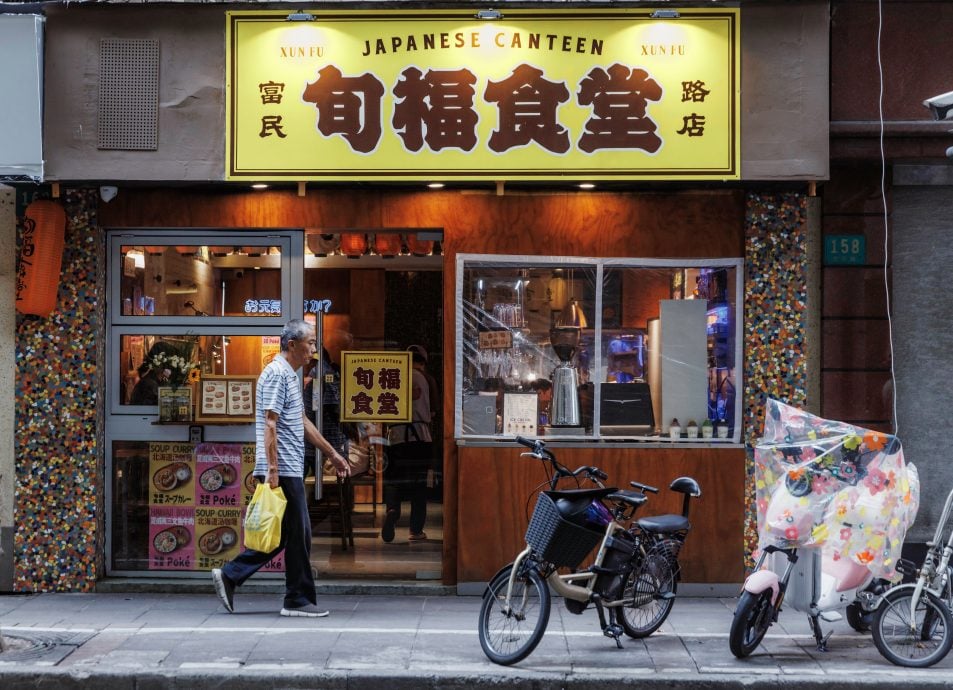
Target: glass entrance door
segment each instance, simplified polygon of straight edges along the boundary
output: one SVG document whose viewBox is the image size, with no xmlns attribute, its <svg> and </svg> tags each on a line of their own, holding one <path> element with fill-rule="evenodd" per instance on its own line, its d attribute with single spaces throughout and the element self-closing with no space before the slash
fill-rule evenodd
<svg viewBox="0 0 953 690">
<path fill-rule="evenodd" d="M 106 430 L 107 574 L 123 576 L 201 577 L 239 552 L 243 511 L 254 489 L 254 385 L 263 366 L 278 352 L 281 326 L 292 318 L 314 319 L 323 311 L 324 394 L 313 398 L 312 411 L 330 439 L 343 445 L 354 468 L 354 479 L 341 486 L 313 459 L 307 483 L 313 497 L 313 567 L 320 576 L 337 578 L 440 579 L 443 534 L 442 466 L 442 255 L 432 232 L 321 233 L 317 231 L 110 230 L 107 322 Z M 405 351 L 412 346 L 420 360 L 417 389 L 428 410 L 417 424 L 400 428 L 340 423 L 340 398 L 334 399 L 336 369 L 343 351 Z M 392 467 L 416 435 L 429 436 L 415 471 L 395 473 Z M 263 571 L 279 578 L 283 567 L 280 556 Z M 316 374 L 310 370 L 301 372 L 306 391 Z"/>
</svg>

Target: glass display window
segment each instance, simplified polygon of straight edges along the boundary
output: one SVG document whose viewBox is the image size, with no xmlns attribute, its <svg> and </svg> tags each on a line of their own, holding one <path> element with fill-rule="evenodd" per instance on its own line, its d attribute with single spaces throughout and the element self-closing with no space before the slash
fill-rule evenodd
<svg viewBox="0 0 953 690">
<path fill-rule="evenodd" d="M 230 335 L 208 334 L 199 335 L 185 332 L 157 334 L 118 333 L 117 380 L 121 382 L 118 397 L 119 405 L 157 405 L 157 390 L 159 386 L 198 386 L 207 376 L 257 376 L 280 350 L 279 335 Z M 173 363 L 168 360 L 177 355 L 179 359 Z"/>
<path fill-rule="evenodd" d="M 648 441 L 663 443 L 698 441 L 717 443 L 738 441 L 739 399 L 735 396 L 740 358 L 740 260 L 698 260 L 537 258 L 466 255 L 458 257 L 458 367 L 456 436 L 461 439 L 499 440 L 525 435 L 567 440 Z"/>
<path fill-rule="evenodd" d="M 165 245 L 145 245 L 123 244 L 120 249 L 121 276 L 120 285 L 121 316 L 185 316 L 189 317 L 238 316 L 245 317 L 282 316 L 281 291 L 281 248 L 262 243 L 254 246 Z"/>
</svg>

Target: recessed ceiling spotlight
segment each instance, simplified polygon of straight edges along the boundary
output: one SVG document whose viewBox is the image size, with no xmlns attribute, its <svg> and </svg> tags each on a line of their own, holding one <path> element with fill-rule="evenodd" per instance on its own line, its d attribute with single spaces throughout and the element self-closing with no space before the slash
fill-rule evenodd
<svg viewBox="0 0 953 690">
<path fill-rule="evenodd" d="M 596 188 L 594 183 L 581 183 L 577 186 L 581 189 L 587 190 Z"/>
<path fill-rule="evenodd" d="M 256 183 L 251 185 L 252 189 L 259 190 L 266 189 L 270 186 L 269 185 L 264 183 Z"/>
<path fill-rule="evenodd" d="M 441 182 L 433 182 L 426 185 L 431 189 L 440 189 L 444 188 L 445 184 Z"/>
</svg>

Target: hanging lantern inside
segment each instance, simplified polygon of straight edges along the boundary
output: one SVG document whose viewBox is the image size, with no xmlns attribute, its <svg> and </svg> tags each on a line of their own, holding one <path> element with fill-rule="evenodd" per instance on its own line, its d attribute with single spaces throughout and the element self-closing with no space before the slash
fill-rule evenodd
<svg viewBox="0 0 953 690">
<path fill-rule="evenodd" d="M 392 258 L 401 253 L 401 239 L 399 234 L 393 233 L 384 233 L 375 235 L 375 247 L 377 254 L 387 258 Z"/>
<path fill-rule="evenodd" d="M 341 243 L 340 247 L 343 254 L 350 258 L 357 258 L 365 254 L 368 248 L 367 237 L 362 233 L 343 233 L 341 236 Z"/>
<path fill-rule="evenodd" d="M 319 233 L 309 233 L 307 236 L 307 243 L 308 247 L 314 255 L 322 257 L 332 255 L 336 252 L 340 245 L 340 239 L 339 235 Z"/>
<path fill-rule="evenodd" d="M 432 255 L 434 246 L 433 240 L 420 240 L 416 233 L 406 235 L 407 246 L 411 253 L 417 256 L 428 256 Z"/>
</svg>

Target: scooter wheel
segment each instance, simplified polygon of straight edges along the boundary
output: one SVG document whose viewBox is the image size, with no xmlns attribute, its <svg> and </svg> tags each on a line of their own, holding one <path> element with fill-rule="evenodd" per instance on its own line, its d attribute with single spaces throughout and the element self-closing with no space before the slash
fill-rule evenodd
<svg viewBox="0 0 953 690">
<path fill-rule="evenodd" d="M 846 609 L 846 619 L 851 628 L 856 631 L 863 633 L 870 632 L 874 613 L 865 611 L 861 605 L 857 604 L 850 604 Z"/>
<path fill-rule="evenodd" d="M 773 607 L 771 601 L 772 590 L 767 590 L 756 594 L 745 591 L 740 598 L 733 617 L 729 637 L 729 644 L 732 654 L 738 658 L 744 658 L 751 654 L 761 642 L 771 624 L 773 616 Z"/>
</svg>

